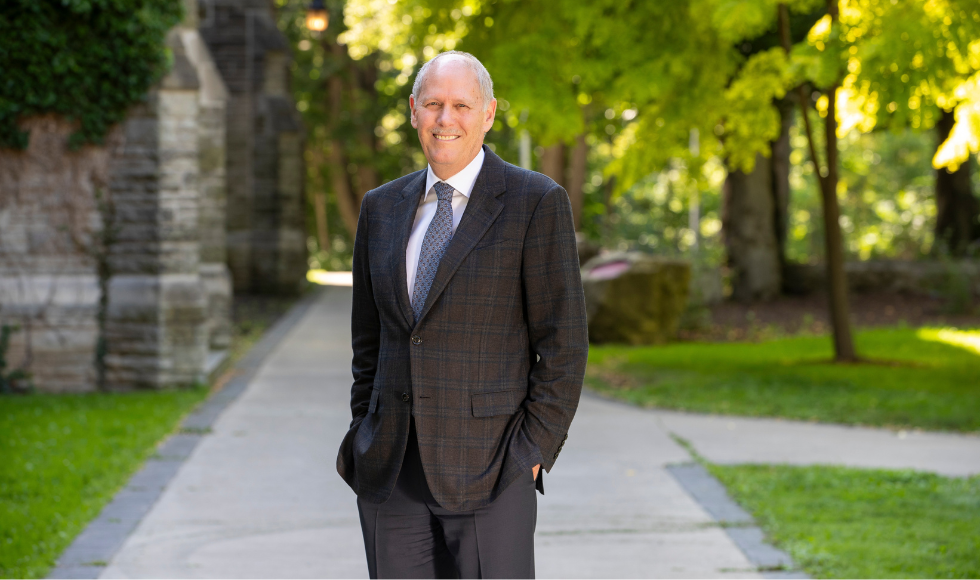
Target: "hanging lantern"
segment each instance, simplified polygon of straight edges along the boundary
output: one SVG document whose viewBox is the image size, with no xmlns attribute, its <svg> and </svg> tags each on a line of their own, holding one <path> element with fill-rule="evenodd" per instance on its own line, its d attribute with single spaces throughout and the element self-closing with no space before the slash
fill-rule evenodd
<svg viewBox="0 0 980 580">
<path fill-rule="evenodd" d="M 307 11 L 306 21 L 306 25 L 309 30 L 319 33 L 327 29 L 329 21 L 329 16 L 325 7 L 323 0 L 313 0 Z"/>
</svg>

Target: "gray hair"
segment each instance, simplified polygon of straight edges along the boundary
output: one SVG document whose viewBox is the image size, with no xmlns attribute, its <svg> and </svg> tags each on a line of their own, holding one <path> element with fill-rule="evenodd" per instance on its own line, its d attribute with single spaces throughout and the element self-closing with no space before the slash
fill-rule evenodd
<svg viewBox="0 0 980 580">
<path fill-rule="evenodd" d="M 452 50 L 440 53 L 428 61 L 421 67 L 416 76 L 413 86 L 412 94 L 417 100 L 420 96 L 421 90 L 432 65 L 438 60 L 447 56 L 458 56 L 470 67 L 477 77 L 484 111 L 489 107 L 490 102 L 494 99 L 493 90 L 493 83 L 489 73 L 482 63 L 475 57 L 471 54 L 465 52 Z"/>
</svg>

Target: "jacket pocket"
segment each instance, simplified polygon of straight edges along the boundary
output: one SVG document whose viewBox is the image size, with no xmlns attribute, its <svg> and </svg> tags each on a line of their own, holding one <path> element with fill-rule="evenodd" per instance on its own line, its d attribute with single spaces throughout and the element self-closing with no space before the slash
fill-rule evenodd
<svg viewBox="0 0 980 580">
<path fill-rule="evenodd" d="M 501 236 L 497 236 L 495 237 L 487 237 L 483 239 L 474 247 L 474 251 L 477 250 L 490 247 L 497 247 L 504 249 L 516 248 L 520 246 L 521 241 Z"/>
<path fill-rule="evenodd" d="M 471 394 L 472 404 L 473 417 L 488 417 L 502 415 L 513 415 L 527 395 L 527 390 L 525 388 L 490 392 L 477 393 Z"/>
<path fill-rule="evenodd" d="M 375 413 L 377 409 L 379 397 L 380 397 L 380 390 L 376 387 L 372 389 L 372 390 L 368 413 Z"/>
</svg>

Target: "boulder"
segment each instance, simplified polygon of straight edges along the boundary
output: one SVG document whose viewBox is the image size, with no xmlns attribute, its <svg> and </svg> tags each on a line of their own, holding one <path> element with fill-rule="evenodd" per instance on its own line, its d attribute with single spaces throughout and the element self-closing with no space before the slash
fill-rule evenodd
<svg viewBox="0 0 980 580">
<path fill-rule="evenodd" d="M 598 343 L 605 342 L 625 343 L 635 345 L 664 343 L 676 336 L 681 317 L 687 306 L 692 267 L 687 261 L 654 256 L 637 252 L 621 252 L 602 255 L 592 259 L 583 267 L 582 276 L 587 308 L 590 341 Z"/>
</svg>

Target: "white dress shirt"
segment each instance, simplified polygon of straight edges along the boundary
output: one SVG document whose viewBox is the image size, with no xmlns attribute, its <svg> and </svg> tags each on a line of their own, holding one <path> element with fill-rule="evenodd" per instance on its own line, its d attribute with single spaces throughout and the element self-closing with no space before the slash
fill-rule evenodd
<svg viewBox="0 0 980 580">
<path fill-rule="evenodd" d="M 438 201 L 434 188 L 435 183 L 441 181 L 428 166 L 424 197 L 419 206 L 406 249 L 406 271 L 408 295 L 411 300 L 413 294 L 421 248 L 424 236 L 436 212 Z M 453 215 L 452 232 L 455 232 L 464 212 L 476 180 L 482 168 L 485 156 L 482 147 L 476 157 L 462 170 L 444 181 L 454 188 L 452 203 Z"/>
</svg>

